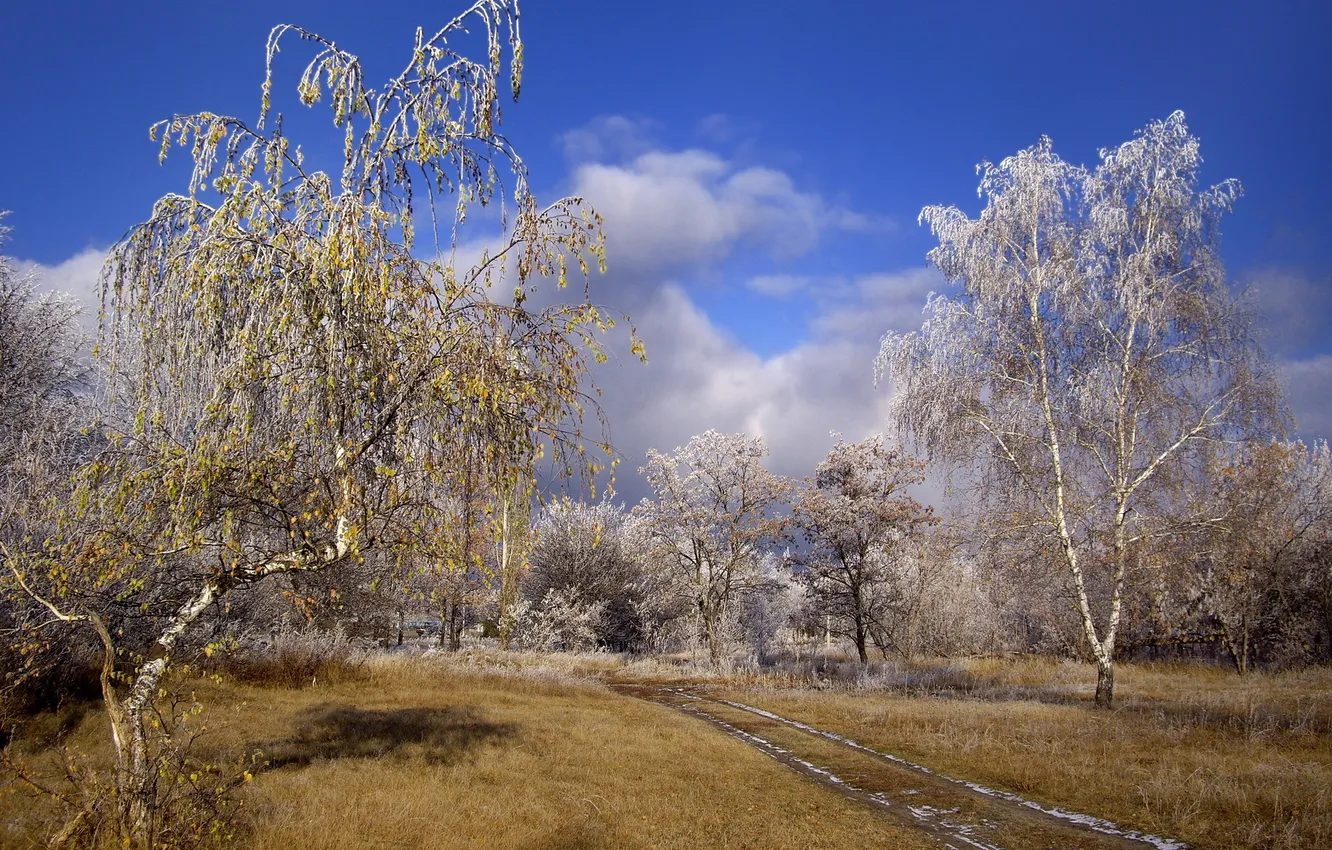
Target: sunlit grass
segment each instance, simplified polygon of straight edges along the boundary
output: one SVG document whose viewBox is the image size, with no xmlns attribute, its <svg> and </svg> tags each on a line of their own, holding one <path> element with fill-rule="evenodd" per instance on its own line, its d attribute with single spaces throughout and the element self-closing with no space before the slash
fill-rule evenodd
<svg viewBox="0 0 1332 850">
<path fill-rule="evenodd" d="M 569 662 L 564 670 L 537 664 L 537 657 L 512 656 L 485 670 L 466 660 L 396 658 L 371 660 L 360 680 L 295 689 L 194 681 L 206 710 L 199 720 L 210 728 L 201 751 L 215 763 L 235 762 L 258 748 L 271 766 L 258 770 L 242 790 L 243 807 L 236 843 L 257 850 L 388 847 L 503 848 L 764 848 L 929 847 L 876 815 L 789 772 L 761 754 L 689 717 L 614 693 L 571 672 L 597 659 Z M 25 794 L 0 799 L 4 846 L 33 846 L 45 806 Z M 103 727 L 96 713 L 84 717 L 68 738 L 73 746 L 99 752 Z"/>
<path fill-rule="evenodd" d="M 197 721 L 208 728 L 198 751 L 209 763 L 225 765 L 258 760 L 253 779 L 242 788 L 236 843 L 261 850 L 380 847 L 608 848 L 929 846 L 884 819 L 781 768 L 766 757 L 687 716 L 611 692 L 605 680 L 686 683 L 851 737 L 946 773 L 1186 841 L 1197 848 L 1332 847 L 1332 670 L 1238 676 L 1224 669 L 1185 665 L 1121 665 L 1116 708 L 1108 713 L 1092 707 L 1093 667 L 1043 659 L 976 659 L 883 665 L 853 676 L 835 653 L 773 670 L 741 667 L 719 673 L 678 658 L 627 659 L 609 655 L 544 655 L 476 651 L 450 655 L 372 657 L 341 679 L 298 688 L 245 682 L 242 675 L 181 681 L 207 708 Z M 106 756 L 105 727 L 98 711 L 72 707 L 30 722 L 15 750 L 32 764 L 51 764 L 43 747 L 63 727 L 65 744 L 96 762 Z M 0 798 L 0 845 L 30 848 L 50 823 L 52 806 L 14 787 Z"/>
</svg>

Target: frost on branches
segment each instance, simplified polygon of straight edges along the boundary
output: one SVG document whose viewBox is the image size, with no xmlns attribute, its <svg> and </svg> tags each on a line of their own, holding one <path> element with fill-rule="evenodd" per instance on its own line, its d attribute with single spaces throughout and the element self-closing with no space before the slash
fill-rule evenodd
<svg viewBox="0 0 1332 850">
<path fill-rule="evenodd" d="M 715 667 L 723 661 L 726 622 L 737 615 L 733 608 L 738 598 L 763 586 L 758 564 L 766 549 L 784 538 L 787 520 L 778 513 L 793 489 L 790 482 L 769 472 L 761 463 L 768 451 L 761 437 L 721 434 L 710 429 L 670 455 L 649 449 L 647 463 L 641 470 L 656 496 L 642 501 L 634 513 L 643 518 L 660 554 L 662 570 L 677 596 L 689 606 L 696 623 L 696 635 Z"/>
<path fill-rule="evenodd" d="M 795 503 L 795 522 L 810 548 L 802 560 L 807 570 L 805 577 L 818 607 L 855 646 L 861 665 L 868 663 L 868 645 L 873 642 L 884 648 L 893 629 L 888 622 L 904 593 L 912 545 L 927 526 L 935 522 L 932 510 L 911 497 L 906 488 L 923 481 L 923 464 L 897 447 L 887 445 L 882 434 L 855 444 L 838 441 Z"/>
<path fill-rule="evenodd" d="M 1250 337 L 1251 315 L 1227 285 L 1216 247 L 1219 222 L 1241 193 L 1234 180 L 1198 189 L 1199 143 L 1177 113 L 1147 126 L 1130 142 L 1101 152 L 1101 163 L 1092 170 L 1070 165 L 1056 155 L 1048 138 L 998 164 L 982 163 L 980 191 L 986 206 L 974 221 L 956 207 L 927 207 L 921 214 L 940 242 L 928 255 L 956 291 L 930 297 L 921 331 L 885 336 L 877 364 L 880 375 L 890 374 L 895 391 L 894 421 L 935 459 L 975 465 L 989 487 L 982 494 L 996 535 L 1062 566 L 1088 647 L 1098 666 L 1097 703 L 1108 707 L 1113 696 L 1113 662 L 1126 582 L 1133 580 L 1164 514 L 1181 501 L 1170 495 L 1204 459 L 1210 444 L 1265 432 L 1280 423 L 1280 393 L 1264 355 Z"/>
</svg>

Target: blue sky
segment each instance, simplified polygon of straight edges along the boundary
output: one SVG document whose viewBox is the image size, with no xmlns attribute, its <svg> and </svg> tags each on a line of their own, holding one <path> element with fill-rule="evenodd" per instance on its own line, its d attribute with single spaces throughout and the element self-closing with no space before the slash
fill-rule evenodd
<svg viewBox="0 0 1332 850">
<path fill-rule="evenodd" d="M 804 475 L 827 447 L 830 428 L 854 437 L 882 427 L 886 398 L 870 384 L 870 364 L 879 334 L 911 326 L 935 278 L 923 266 L 931 237 L 914 223 L 921 205 L 946 202 L 977 210 L 975 162 L 1006 156 L 1048 134 L 1063 157 L 1085 164 L 1150 121 L 1182 108 L 1203 146 L 1207 182 L 1238 176 L 1247 192 L 1225 229 L 1224 251 L 1232 276 L 1259 292 L 1306 437 L 1332 435 L 1332 162 L 1325 152 L 1332 112 L 1332 14 L 1323 3 L 857 3 L 528 1 L 522 4 L 527 70 L 522 100 L 506 109 L 505 129 L 525 156 L 542 195 L 584 192 L 606 215 L 611 273 L 595 285 L 598 300 L 627 309 L 648 337 L 650 366 L 614 365 L 600 376 L 616 440 L 633 464 L 648 445 L 671 449 L 707 427 L 763 432 L 782 471 Z M 86 292 L 99 255 L 163 193 L 183 187 L 183 161 L 159 167 L 146 127 L 173 112 L 206 110 L 254 116 L 269 27 L 288 21 L 320 32 L 363 58 L 372 81 L 402 68 L 416 26 L 435 28 L 462 3 L 428 3 L 233 3 L 222 6 L 187 3 L 31 3 L 9 7 L 0 30 L 0 209 L 12 210 L 6 253 L 42 266 L 50 286 Z M 291 89 L 305 54 L 293 40 L 282 58 L 277 86 Z M 301 120 L 297 131 L 337 144 L 323 125 Z"/>
</svg>

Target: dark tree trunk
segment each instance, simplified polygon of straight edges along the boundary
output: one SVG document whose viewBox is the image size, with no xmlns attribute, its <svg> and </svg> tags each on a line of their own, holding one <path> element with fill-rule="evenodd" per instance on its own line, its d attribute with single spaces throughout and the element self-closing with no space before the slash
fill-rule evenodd
<svg viewBox="0 0 1332 850">
<path fill-rule="evenodd" d="M 1098 658 L 1097 663 L 1097 682 L 1095 700 L 1097 707 L 1108 709 L 1112 707 L 1113 701 L 1114 679 L 1113 659 L 1102 660 Z"/>
</svg>

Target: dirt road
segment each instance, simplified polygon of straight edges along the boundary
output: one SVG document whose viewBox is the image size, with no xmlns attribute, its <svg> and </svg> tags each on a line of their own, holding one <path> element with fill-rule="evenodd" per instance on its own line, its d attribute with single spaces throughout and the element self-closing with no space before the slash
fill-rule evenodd
<svg viewBox="0 0 1332 850">
<path fill-rule="evenodd" d="M 812 780 L 934 837 L 942 846 L 956 850 L 1050 850 L 1070 848 L 1093 850 L 1187 850 L 1180 842 L 1139 832 L 1092 816 L 1041 805 L 1014 794 L 947 777 L 891 754 L 876 751 L 849 739 L 739 702 L 711 698 L 693 689 L 633 684 L 612 685 L 618 692 L 671 707 L 695 716 Z"/>
</svg>

